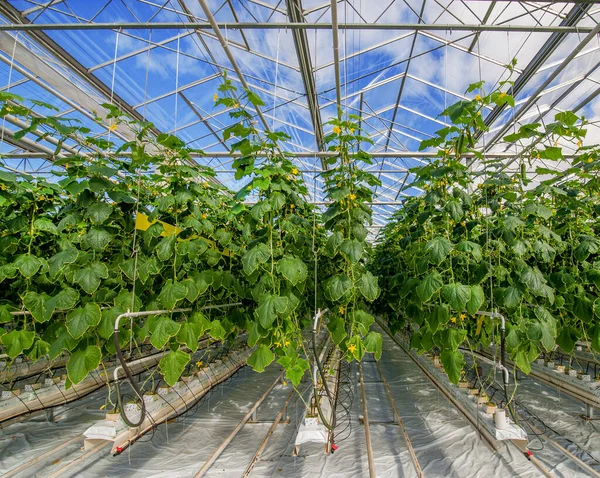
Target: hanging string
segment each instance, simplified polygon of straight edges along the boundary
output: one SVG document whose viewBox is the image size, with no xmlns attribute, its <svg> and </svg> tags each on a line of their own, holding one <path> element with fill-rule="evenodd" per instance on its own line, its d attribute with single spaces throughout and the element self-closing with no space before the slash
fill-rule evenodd
<svg viewBox="0 0 600 478">
<path fill-rule="evenodd" d="M 178 91 L 179 83 L 179 71 L 180 49 L 180 37 L 178 36 L 177 40 L 176 63 L 175 87 L 175 106 L 174 104 L 175 109 L 174 130 L 174 135 L 177 136 L 178 124 L 178 99 L 179 95 Z"/>
<path fill-rule="evenodd" d="M 112 105 L 113 104 L 116 73 L 117 65 L 117 59 L 119 40 L 122 29 L 121 28 L 116 32 L 115 49 L 114 48 L 113 68 L 111 82 L 111 88 L 110 99 L 109 103 Z M 114 122 L 114 118 L 110 118 L 110 122 L 107 137 L 107 141 L 110 142 L 111 135 Z"/>
<path fill-rule="evenodd" d="M 278 83 L 279 58 L 280 50 L 280 29 L 278 29 L 277 36 L 276 64 L 275 65 L 275 80 L 274 84 L 273 103 L 273 107 L 272 112 L 273 110 L 272 126 L 272 130 L 275 131 L 276 102 Z"/>
<path fill-rule="evenodd" d="M 447 69 L 448 63 L 448 30 L 446 30 L 445 33 L 445 39 L 444 62 L 444 74 L 445 78 L 444 99 L 444 110 L 448 109 L 447 108 L 447 96 L 448 86 L 447 75 L 448 67 Z"/>
<path fill-rule="evenodd" d="M 18 42 L 18 37 L 21 32 L 17 31 L 15 37 L 11 58 L 9 70 L 7 87 L 6 92 L 9 93 L 12 85 L 12 77 L 17 44 Z M 2 131 L 0 137 L 0 158 L 3 151 L 4 145 L 5 126 L 6 122 L 6 117 L 3 117 L 2 122 Z M 6 165 L 3 158 L 2 160 L 3 164 Z"/>
</svg>

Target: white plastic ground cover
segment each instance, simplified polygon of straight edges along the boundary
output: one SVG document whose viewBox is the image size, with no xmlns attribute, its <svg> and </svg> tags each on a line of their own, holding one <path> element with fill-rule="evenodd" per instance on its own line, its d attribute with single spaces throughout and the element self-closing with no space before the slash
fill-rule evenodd
<svg viewBox="0 0 600 478">
<path fill-rule="evenodd" d="M 513 477 L 536 478 L 542 475 L 516 448 L 501 445 L 499 453 L 493 453 L 468 423 L 402 350 L 384 335 L 384 353 L 381 363 L 420 463 L 426 477 L 483 477 L 500 478 Z M 279 373 L 278 367 L 270 367 L 262 375 L 245 368 L 232 380 L 217 388 L 211 396 L 183 420 L 160 427 L 118 456 L 99 455 L 73 470 L 72 476 L 91 478 L 119 476 L 153 478 L 188 478 L 200 468 Z M 363 425 L 357 419 L 362 412 L 355 366 L 351 375 L 355 385 L 351 434 L 337 443 L 340 448 L 332 455 L 325 455 L 321 444 L 304 444 L 299 457 L 293 457 L 294 440 L 305 411 L 304 405 L 298 398 L 289 406 L 290 424 L 280 424 L 271 438 L 268 446 L 253 471 L 252 477 L 324 478 L 369 477 Z M 88 397 L 56 412 L 57 422 L 47 421 L 41 416 L 5 428 L 0 436 L 0 473 L 83 431 L 103 415 L 99 408 L 104 402 L 105 392 L 96 392 Z M 366 362 L 363 366 L 377 478 L 415 477 L 416 473 L 398 425 L 391 424 L 392 412 L 375 364 Z M 260 421 L 274 419 L 290 390 L 290 384 L 277 386 L 257 411 L 259 423 L 246 425 L 208 472 L 209 477 L 240 477 L 271 425 Z M 542 392 L 532 382 L 532 400 L 552 418 L 544 417 L 556 428 L 576 429 L 572 415 L 560 411 L 554 398 Z M 557 477 L 586 477 L 559 454 L 555 456 L 564 463 L 552 472 Z M 34 476 L 45 477 L 69 461 L 68 455 L 57 464 L 45 463 Z M 593 435 L 588 433 L 589 445 L 600 444 L 597 428 Z"/>
</svg>

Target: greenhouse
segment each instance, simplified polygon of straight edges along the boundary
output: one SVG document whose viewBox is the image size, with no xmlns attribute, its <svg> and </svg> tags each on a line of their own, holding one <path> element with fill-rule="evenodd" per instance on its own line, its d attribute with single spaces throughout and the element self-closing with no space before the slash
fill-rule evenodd
<svg viewBox="0 0 600 478">
<path fill-rule="evenodd" d="M 389 477 L 600 477 L 600 3 L 592 1 L 428 0 L 0 0 L 0 477 Z"/>
</svg>

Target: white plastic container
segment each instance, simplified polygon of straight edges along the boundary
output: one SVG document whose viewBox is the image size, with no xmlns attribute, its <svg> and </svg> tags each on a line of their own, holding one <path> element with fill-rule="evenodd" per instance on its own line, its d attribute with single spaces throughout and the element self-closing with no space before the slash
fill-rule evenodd
<svg viewBox="0 0 600 478">
<path fill-rule="evenodd" d="M 506 415 L 506 410 L 504 409 L 497 409 L 494 414 L 494 419 L 495 427 L 500 430 L 507 428 L 508 424 L 508 421 Z"/>
</svg>

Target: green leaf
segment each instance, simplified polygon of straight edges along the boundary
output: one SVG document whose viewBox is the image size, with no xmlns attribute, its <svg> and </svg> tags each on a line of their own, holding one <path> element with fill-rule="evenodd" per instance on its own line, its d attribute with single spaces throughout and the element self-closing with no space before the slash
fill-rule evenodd
<svg viewBox="0 0 600 478">
<path fill-rule="evenodd" d="M 369 333 L 369 329 L 375 320 L 373 316 L 365 311 L 361 309 L 357 309 L 352 312 L 352 316 L 353 322 L 355 326 L 362 335 L 366 335 Z"/>
<path fill-rule="evenodd" d="M 520 303 L 523 296 L 523 291 L 521 287 L 522 286 L 514 285 L 508 287 L 504 289 L 502 297 L 502 302 L 504 306 L 510 309 L 517 307 Z"/>
<path fill-rule="evenodd" d="M 365 298 L 369 301 L 374 301 L 379 296 L 380 290 L 378 283 L 378 279 L 370 271 L 366 271 L 359 280 L 357 284 L 360 291 Z"/>
<path fill-rule="evenodd" d="M 450 215 L 455 222 L 459 222 L 463 217 L 464 213 L 461 202 L 455 199 L 452 199 L 447 202 L 444 208 Z"/>
<path fill-rule="evenodd" d="M 158 259 L 164 262 L 171 258 L 174 252 L 176 243 L 176 235 L 172 233 L 172 235 L 162 238 L 156 247 L 156 252 Z"/>
<path fill-rule="evenodd" d="M 66 325 L 69 332 L 73 338 L 78 339 L 87 331 L 89 327 L 94 327 L 99 324 L 102 316 L 101 310 L 98 304 L 94 303 L 88 303 L 83 307 L 79 307 L 69 312 L 67 315 Z"/>
<path fill-rule="evenodd" d="M 40 231 L 48 232 L 56 236 L 59 232 L 57 227 L 50 219 L 44 218 L 39 218 L 34 221 L 34 228 Z"/>
<path fill-rule="evenodd" d="M 257 372 L 262 373 L 269 364 L 272 363 L 275 358 L 275 356 L 268 346 L 264 345 L 260 345 L 252 354 L 248 359 L 247 363 L 253 370 Z"/>
<path fill-rule="evenodd" d="M 571 327 L 567 326 L 563 326 L 560 330 L 556 339 L 556 342 L 563 351 L 570 354 L 573 350 L 577 341 L 579 338 L 576 330 Z"/>
<path fill-rule="evenodd" d="M 442 262 L 453 248 L 453 244 L 449 240 L 444 237 L 438 236 L 433 239 L 427 243 L 427 244 L 424 250 L 428 252 L 428 256 L 431 263 L 438 265 Z"/>
<path fill-rule="evenodd" d="M 340 345 L 347 334 L 345 326 L 345 322 L 340 316 L 335 316 L 328 321 L 327 327 L 331 335 L 332 340 L 336 345 Z"/>
<path fill-rule="evenodd" d="M 482 260 L 482 254 L 481 247 L 479 244 L 469 241 L 463 241 L 456 245 L 456 249 L 459 251 L 469 253 L 477 263 Z"/>
<path fill-rule="evenodd" d="M 66 265 L 74 263 L 77 259 L 78 255 L 78 250 L 72 247 L 70 247 L 52 256 L 48 261 L 49 267 L 49 272 L 51 277 L 55 277 L 58 273 L 62 271 Z"/>
<path fill-rule="evenodd" d="M 30 254 L 22 254 L 15 260 L 14 264 L 23 276 L 28 279 L 34 276 L 38 272 L 42 265 L 41 261 L 35 256 Z"/>
<path fill-rule="evenodd" d="M 451 382 L 458 385 L 461 376 L 461 372 L 465 365 L 465 361 L 462 353 L 456 350 L 443 350 L 440 355 L 440 360 L 444 366 L 444 368 Z"/>
<path fill-rule="evenodd" d="M 99 366 L 102 356 L 99 346 L 91 345 L 84 349 L 75 351 L 71 356 L 67 364 L 67 371 L 68 377 L 72 384 L 77 384 L 83 381 L 91 371 L 96 369 Z"/>
<path fill-rule="evenodd" d="M 91 247 L 93 251 L 99 252 L 103 251 L 110 243 L 113 237 L 106 229 L 99 227 L 92 227 L 88 233 L 84 235 L 85 242 Z"/>
<path fill-rule="evenodd" d="M 74 281 L 81 286 L 84 291 L 89 294 L 93 294 L 98 288 L 102 279 L 108 279 L 108 269 L 106 265 L 99 262 L 95 262 L 83 268 L 76 270 L 74 274 Z"/>
<path fill-rule="evenodd" d="M 51 298 L 46 294 L 39 294 L 35 292 L 28 292 L 23 299 L 24 306 L 31 313 L 35 320 L 42 323 L 48 321 L 51 317 L 53 312 L 47 302 Z"/>
<path fill-rule="evenodd" d="M 219 320 L 213 320 L 210 324 L 210 334 L 213 339 L 222 341 L 226 339 L 227 332 Z"/>
<path fill-rule="evenodd" d="M 178 334 L 180 328 L 180 324 L 176 322 L 166 315 L 160 315 L 153 320 L 150 326 L 151 337 L 150 341 L 153 346 L 158 349 L 162 349 L 166 344 L 170 338 Z"/>
<path fill-rule="evenodd" d="M 173 386 L 179 379 L 185 368 L 191 359 L 191 356 L 187 353 L 181 350 L 177 350 L 175 351 L 171 351 L 160 360 L 159 365 L 161 371 L 167 384 Z"/>
<path fill-rule="evenodd" d="M 523 268 L 520 274 L 520 278 L 524 285 L 526 285 L 529 291 L 533 294 L 537 296 L 547 297 L 547 290 L 546 281 L 543 275 L 537 267 L 531 267 L 527 266 Z"/>
<path fill-rule="evenodd" d="M 339 247 L 341 251 L 345 258 L 349 260 L 353 264 L 358 262 L 363 254 L 363 247 L 362 243 L 355 239 L 345 239 Z"/>
<path fill-rule="evenodd" d="M 600 353 L 600 324 L 596 324 L 592 329 L 590 333 L 590 338 L 591 346 L 594 351 L 598 353 Z"/>
<path fill-rule="evenodd" d="M 2 335 L 1 340 L 6 349 L 6 354 L 12 359 L 13 359 L 32 346 L 35 336 L 35 331 L 31 331 L 14 329 L 10 332 Z"/>
<path fill-rule="evenodd" d="M 94 203 L 87 208 L 86 215 L 93 223 L 98 224 L 102 224 L 108 219 L 112 212 L 113 208 L 109 204 L 103 203 Z"/>
<path fill-rule="evenodd" d="M 184 344 L 194 353 L 198 348 L 198 342 L 200 337 L 202 333 L 202 329 L 200 325 L 185 321 L 181 326 L 177 335 L 177 341 L 182 344 Z"/>
<path fill-rule="evenodd" d="M 592 302 L 588 299 L 584 297 L 576 296 L 575 295 L 573 305 L 573 314 L 584 322 L 589 323 L 593 322 L 594 316 L 594 311 Z"/>
<path fill-rule="evenodd" d="M 277 262 L 277 271 L 288 281 L 295 286 L 300 282 L 304 282 L 306 280 L 308 271 L 306 264 L 300 259 L 290 255 L 286 255 Z"/>
<path fill-rule="evenodd" d="M 57 331 L 56 338 L 52 341 L 49 352 L 49 358 L 52 360 L 56 358 L 64 350 L 71 351 L 78 345 L 79 341 L 73 338 L 69 333 L 65 325 L 61 325 Z"/>
<path fill-rule="evenodd" d="M 530 202 L 525 205 L 524 210 L 525 214 L 529 215 L 533 215 L 541 218 L 547 220 L 552 216 L 552 210 L 547 207 L 536 203 Z"/>
<path fill-rule="evenodd" d="M 269 248 L 263 243 L 259 243 L 247 251 L 242 258 L 242 262 L 244 270 L 247 275 L 250 275 L 258 268 L 259 264 L 262 264 L 266 262 L 270 259 L 271 255 Z"/>
<path fill-rule="evenodd" d="M 257 317 L 262 327 L 266 329 L 270 329 L 278 314 L 284 314 L 288 306 L 289 299 L 284 296 L 278 296 L 271 294 L 265 294 L 260 297 L 258 302 L 259 304 L 256 310 Z"/>
<path fill-rule="evenodd" d="M 434 271 L 431 273 L 426 275 L 419 284 L 416 288 L 416 292 L 421 302 L 426 302 L 436 293 L 441 289 L 444 284 L 440 272 Z"/>
<path fill-rule="evenodd" d="M 175 308 L 178 302 L 182 300 L 186 297 L 188 291 L 186 287 L 183 283 L 175 283 L 170 279 L 168 279 L 158 295 L 158 299 L 163 306 L 167 309 L 171 310 Z"/>
<path fill-rule="evenodd" d="M 359 335 L 354 335 L 346 342 L 346 346 L 350 357 L 355 359 L 359 362 L 362 360 L 365 352 L 365 348 L 362 340 Z"/>
<path fill-rule="evenodd" d="M 339 300 L 347 294 L 352 288 L 352 282 L 346 275 L 342 274 L 338 274 L 331 277 L 325 283 L 325 290 L 326 294 L 330 300 L 335 302 Z"/>
<path fill-rule="evenodd" d="M 531 368 L 529 357 L 526 351 L 522 350 L 518 350 L 514 356 L 514 361 L 518 368 L 526 374 L 530 374 Z"/>
<path fill-rule="evenodd" d="M 364 346 L 367 352 L 373 353 L 376 360 L 381 360 L 383 342 L 381 334 L 376 332 L 372 331 L 363 339 Z"/>
<path fill-rule="evenodd" d="M 445 325 L 448 321 L 450 317 L 450 313 L 449 309 L 447 305 L 444 304 L 435 306 L 429 316 L 427 321 L 429 325 L 429 328 L 433 334 L 438 330 L 440 326 Z"/>
<path fill-rule="evenodd" d="M 483 288 L 478 285 L 472 285 L 471 288 L 471 295 L 469 300 L 466 306 L 466 309 L 469 314 L 473 315 L 480 309 L 483 304 L 485 299 L 484 292 Z"/>
<path fill-rule="evenodd" d="M 298 387 L 305 373 L 309 368 L 308 362 L 304 359 L 298 358 L 293 366 L 289 368 L 286 368 L 286 377 L 292 382 L 295 387 Z"/>
<path fill-rule="evenodd" d="M 465 308 L 471 297 L 471 289 L 468 285 L 464 285 L 459 283 L 451 283 L 443 286 L 441 290 L 441 295 L 455 311 L 463 311 Z"/>
<path fill-rule="evenodd" d="M 334 257 L 337 252 L 339 247 L 344 239 L 343 235 L 339 230 L 330 236 L 326 243 L 325 250 L 330 257 Z"/>
</svg>

